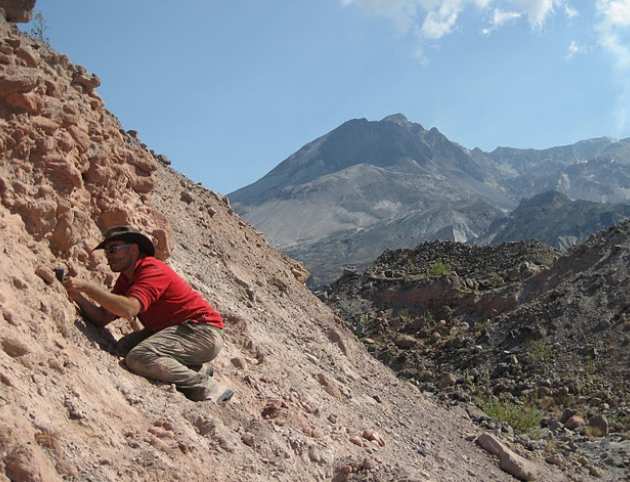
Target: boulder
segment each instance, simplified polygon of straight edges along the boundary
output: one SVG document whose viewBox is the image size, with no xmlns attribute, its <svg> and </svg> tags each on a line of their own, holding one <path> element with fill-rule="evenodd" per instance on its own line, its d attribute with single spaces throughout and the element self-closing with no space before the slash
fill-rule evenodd
<svg viewBox="0 0 630 482">
<path fill-rule="evenodd" d="M 588 425 L 592 435 L 603 437 L 608 435 L 609 427 L 608 421 L 606 417 L 602 415 L 596 415 L 589 418 Z"/>
<path fill-rule="evenodd" d="M 512 451 L 496 438 L 488 433 L 484 433 L 476 439 L 476 443 L 487 451 L 499 457 L 500 464 L 500 468 L 506 472 L 512 475 L 516 478 L 523 481 L 532 481 L 540 479 L 541 472 L 541 468 L 533 462 L 528 460 Z"/>
<path fill-rule="evenodd" d="M 26 23 L 32 20 L 32 11 L 35 5 L 36 0 L 0 0 L 0 9 L 4 10 L 6 21 L 14 23 Z"/>
</svg>

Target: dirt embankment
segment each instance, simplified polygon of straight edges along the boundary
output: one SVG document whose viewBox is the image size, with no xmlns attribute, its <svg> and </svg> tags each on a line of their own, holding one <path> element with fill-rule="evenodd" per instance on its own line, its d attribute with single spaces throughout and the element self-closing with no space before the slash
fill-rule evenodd
<svg viewBox="0 0 630 482">
<path fill-rule="evenodd" d="M 97 94 L 99 78 L 45 46 L 21 34 L 0 18 L 0 231 L 1 235 L 0 278 L 0 481 L 246 481 L 349 480 L 444 481 L 509 480 L 493 458 L 471 442 L 477 430 L 462 409 L 445 410 L 423 396 L 416 387 L 397 378 L 371 356 L 335 316 L 304 287 L 304 268 L 270 248 L 264 239 L 234 214 L 224 199 L 170 170 L 166 159 L 146 148 L 135 131 L 124 131 Z M 113 278 L 101 256 L 91 251 L 104 227 L 130 222 L 154 235 L 161 255 L 227 316 L 226 347 L 215 363 L 215 377 L 237 389 L 237 396 L 226 406 L 190 402 L 167 385 L 153 384 L 128 372 L 107 350 L 114 339 L 134 328 L 128 322 L 118 321 L 108 330 L 96 330 L 78 318 L 51 269 L 63 265 L 72 274 L 109 284 Z M 542 465 L 545 480 L 561 480 L 553 467 Z"/>
</svg>

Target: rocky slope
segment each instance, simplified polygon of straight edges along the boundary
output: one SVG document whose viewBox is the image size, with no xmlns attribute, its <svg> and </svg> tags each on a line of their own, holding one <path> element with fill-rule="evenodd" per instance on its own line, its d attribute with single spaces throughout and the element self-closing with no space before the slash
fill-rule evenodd
<svg viewBox="0 0 630 482">
<path fill-rule="evenodd" d="M 564 250 L 587 238 L 592 234 L 616 224 L 630 217 L 630 206 L 623 204 L 610 204 L 579 200 L 571 201 L 567 196 L 556 191 L 549 191 L 522 201 L 517 208 L 506 217 L 496 219 L 484 234 L 478 237 L 475 242 L 479 244 L 499 244 L 507 242 L 535 239 L 542 241 L 551 246 Z"/>
<path fill-rule="evenodd" d="M 0 482 L 207 480 L 236 481 L 360 480 L 365 481 L 440 481 L 511 480 L 492 457 L 472 442 L 479 432 L 462 409 L 443 409 L 372 358 L 328 308 L 311 295 L 303 284 L 306 274 L 301 265 L 279 254 L 253 229 L 236 216 L 225 199 L 189 181 L 165 165 L 168 161 L 142 144 L 136 132 L 123 130 L 114 116 L 105 109 L 96 91 L 99 79 L 47 47 L 22 35 L 0 15 L 0 227 L 3 255 L 0 262 Z M 101 254 L 90 251 L 100 238 L 101 228 L 128 221 L 152 233 L 159 245 L 159 253 L 226 315 L 226 347 L 214 365 L 216 378 L 236 388 L 237 395 L 228 405 L 190 402 L 169 386 L 151 383 L 126 371 L 120 360 L 108 352 L 114 339 L 134 328 L 122 319 L 108 329 L 96 330 L 79 318 L 53 274 L 53 267 L 64 266 L 72 275 L 112 283 Z M 526 461 L 486 436 L 478 440 L 499 456 L 502 464 L 519 463 L 522 471 L 534 464 L 541 480 L 563 480 L 559 470 L 541 461 Z M 7 12 L 22 2 L 0 1 Z M 521 454 L 536 459 L 532 454 L 516 447 Z"/>
<path fill-rule="evenodd" d="M 365 269 L 369 261 L 377 258 L 384 250 L 408 247 L 410 241 L 449 240 L 464 242 L 477 237 L 490 229 L 492 220 L 502 216 L 502 212 L 483 201 L 472 202 L 468 200 L 453 202 L 428 202 L 426 207 L 389 221 L 384 221 L 361 230 L 345 231 L 328 236 L 321 240 L 285 249 L 286 253 L 292 257 L 301 260 L 306 266 L 315 267 L 308 280 L 309 286 L 316 287 L 324 285 L 338 278 L 341 274 L 344 266 L 359 270 Z"/>
<path fill-rule="evenodd" d="M 389 365 L 403 378 L 413 380 L 418 386 L 450 404 L 464 405 L 482 426 L 501 427 L 515 442 L 544 451 L 549 461 L 609 480 L 621 480 L 630 476 L 630 392 L 628 388 L 628 345 L 630 341 L 630 318 L 627 288 L 630 278 L 627 255 L 630 244 L 630 221 L 594 236 L 562 257 L 542 244 L 521 242 L 482 248 L 453 243 L 427 243 L 413 250 L 388 251 L 362 274 L 348 273 L 321 294 L 362 338 L 374 355 Z"/>
</svg>

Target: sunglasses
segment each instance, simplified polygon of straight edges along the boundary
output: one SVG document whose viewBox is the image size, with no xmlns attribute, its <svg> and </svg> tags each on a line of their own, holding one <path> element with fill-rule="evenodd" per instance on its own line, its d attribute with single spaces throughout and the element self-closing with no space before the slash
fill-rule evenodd
<svg viewBox="0 0 630 482">
<path fill-rule="evenodd" d="M 108 254 L 114 254 L 120 251 L 125 248 L 129 247 L 131 245 L 127 244 L 116 244 L 118 245 L 114 245 L 106 246 L 104 249 L 105 253 Z"/>
</svg>

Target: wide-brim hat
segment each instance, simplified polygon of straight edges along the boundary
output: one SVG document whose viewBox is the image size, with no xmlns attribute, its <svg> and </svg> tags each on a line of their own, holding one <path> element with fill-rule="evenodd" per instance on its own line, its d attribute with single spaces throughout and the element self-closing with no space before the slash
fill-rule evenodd
<svg viewBox="0 0 630 482">
<path fill-rule="evenodd" d="M 93 249 L 96 250 L 103 249 L 108 242 L 116 240 L 120 240 L 138 245 L 140 250 L 145 254 L 151 256 L 155 256 L 155 247 L 152 240 L 148 236 L 128 225 L 121 225 L 119 226 L 114 226 L 105 231 L 103 235 L 104 237 L 103 241 Z"/>
</svg>

